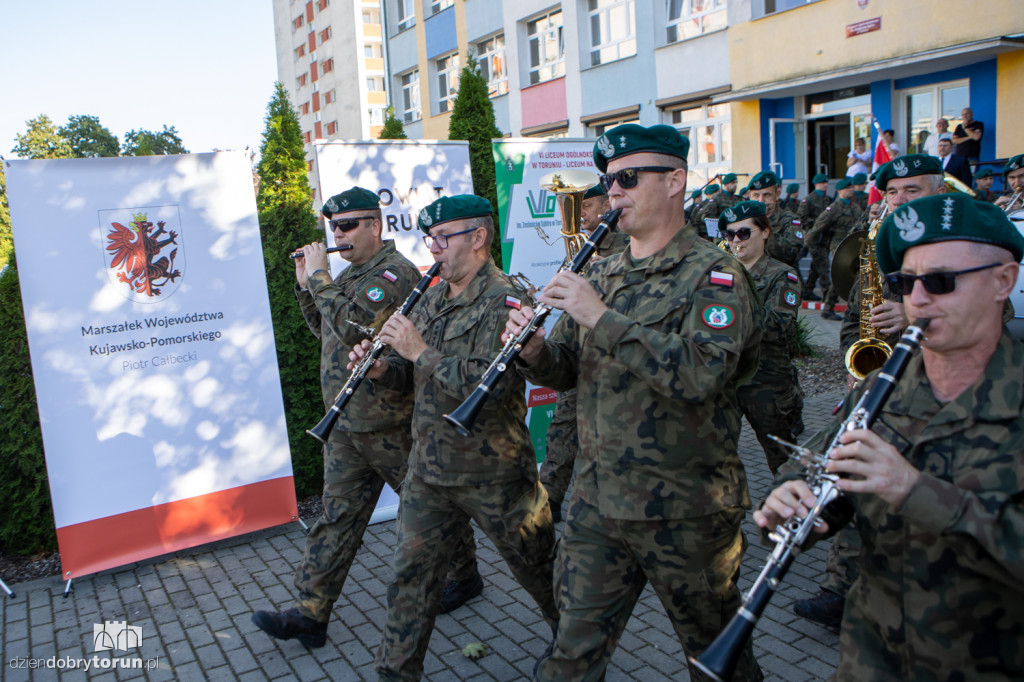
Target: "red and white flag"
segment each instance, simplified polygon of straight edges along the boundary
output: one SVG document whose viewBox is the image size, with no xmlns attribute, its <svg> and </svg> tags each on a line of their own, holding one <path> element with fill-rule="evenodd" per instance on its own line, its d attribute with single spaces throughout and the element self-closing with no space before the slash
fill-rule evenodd
<svg viewBox="0 0 1024 682">
<path fill-rule="evenodd" d="M 892 158 L 885 143 L 881 128 L 876 119 L 873 118 L 873 124 L 877 133 L 877 139 L 874 152 L 872 171 L 876 173 L 881 166 L 891 161 Z M 868 205 L 882 199 L 881 193 L 877 188 L 876 184 L 872 182 L 869 189 Z"/>
</svg>

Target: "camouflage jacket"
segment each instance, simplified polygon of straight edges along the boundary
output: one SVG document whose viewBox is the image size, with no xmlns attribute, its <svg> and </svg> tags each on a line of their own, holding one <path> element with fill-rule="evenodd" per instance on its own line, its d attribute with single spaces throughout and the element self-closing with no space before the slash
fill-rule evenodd
<svg viewBox="0 0 1024 682">
<path fill-rule="evenodd" d="M 805 241 L 808 246 L 820 241 L 827 246 L 830 253 L 857 225 L 861 217 L 862 213 L 852 200 L 848 202 L 837 198 L 815 221 L 813 226 L 805 235 Z"/>
<path fill-rule="evenodd" d="M 740 199 L 737 195 L 728 193 L 723 189 L 711 196 L 710 200 L 704 204 L 701 217 L 704 219 L 717 219 L 723 210 L 739 203 Z"/>
<path fill-rule="evenodd" d="M 775 212 L 768 217 L 772 230 L 770 238 L 766 247 L 768 254 L 773 258 L 795 268 L 797 267 L 800 253 L 804 246 L 802 222 L 796 215 L 791 212 L 776 208 Z"/>
<path fill-rule="evenodd" d="M 525 372 L 530 381 L 562 391 L 577 386 L 580 452 L 576 465 L 576 490 L 607 517 L 632 520 L 689 518 L 706 515 L 729 507 L 750 506 L 745 473 L 736 451 L 741 421 L 736 399 L 736 383 L 753 375 L 757 365 L 757 350 L 761 335 L 759 303 L 748 275 L 735 258 L 700 239 L 691 227 L 685 227 L 658 253 L 635 264 L 629 252 L 598 262 L 587 276 L 609 308 L 591 331 L 581 327 L 568 315 L 561 315 L 545 345 L 546 353 Z"/>
<path fill-rule="evenodd" d="M 827 194 L 819 195 L 815 189 L 809 193 L 800 203 L 797 209 L 797 215 L 805 229 L 805 233 L 808 228 L 813 225 L 818 216 L 829 206 L 832 200 Z"/>
<path fill-rule="evenodd" d="M 915 355 L 872 429 L 893 446 L 922 474 L 903 505 L 894 509 L 873 495 L 846 496 L 829 506 L 829 525 L 839 529 L 852 514 L 864 542 L 860 555 L 861 575 L 848 594 L 842 632 L 840 679 L 967 680 L 1024 680 L 1024 545 L 1019 541 L 1024 532 L 1024 346 L 1005 330 L 983 376 L 960 396 L 944 404 L 934 399 L 920 355 Z M 844 419 L 863 390 L 863 384 L 845 401 Z"/>
<path fill-rule="evenodd" d="M 295 287 L 297 299 L 309 328 L 321 341 L 321 386 L 325 406 L 331 406 L 350 373 L 345 369 L 351 347 L 368 337 L 347 321 L 367 327 L 379 328 L 391 313 L 399 307 L 420 279 L 419 271 L 408 259 L 396 250 L 394 242 L 389 240 L 366 262 L 360 265 L 350 265 L 333 280 L 327 270 L 318 270 L 309 277 L 307 292 Z M 408 422 L 412 412 L 412 396 L 377 389 L 369 382 L 363 382 L 339 417 L 337 428 L 357 432 L 367 432 Z"/>
<path fill-rule="evenodd" d="M 620 253 L 628 248 L 629 242 L 629 236 L 617 229 L 613 229 L 605 236 L 595 254 L 603 258 Z"/>
<path fill-rule="evenodd" d="M 750 384 L 776 384 L 780 387 L 796 379 L 796 371 L 792 364 L 797 352 L 797 317 L 800 306 L 801 283 L 794 269 L 764 254 L 749 271 L 755 283 L 764 310 L 764 328 L 760 349 L 760 360 L 757 372 Z"/>
<path fill-rule="evenodd" d="M 415 407 L 412 419 L 413 446 L 409 468 L 431 485 L 468 486 L 488 485 L 522 478 L 537 479 L 537 467 L 532 442 L 526 426 L 525 382 L 515 366 L 510 366 L 489 397 L 468 437 L 461 436 L 443 417 L 457 408 L 477 387 L 485 371 L 502 348 L 501 335 L 507 321 L 509 308 L 520 305 L 525 294 L 488 260 L 479 270 L 466 289 L 453 299 L 448 299 L 449 285 L 445 281 L 429 289 L 410 317 L 428 346 L 414 364 L 393 353 L 388 356 L 388 371 L 378 383 L 404 392 L 415 388 Z"/>
<path fill-rule="evenodd" d="M 859 191 L 855 191 L 853 199 L 853 203 L 863 212 L 867 212 L 869 195 L 867 192 Z"/>
</svg>

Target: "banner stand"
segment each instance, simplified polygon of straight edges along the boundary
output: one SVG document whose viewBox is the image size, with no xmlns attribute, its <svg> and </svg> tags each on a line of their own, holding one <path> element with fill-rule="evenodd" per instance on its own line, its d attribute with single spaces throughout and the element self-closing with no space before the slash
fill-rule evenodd
<svg viewBox="0 0 1024 682">
<path fill-rule="evenodd" d="M 12 598 L 16 597 L 15 593 L 7 586 L 1 578 L 0 581 L 0 588 L 6 593 L 8 597 Z"/>
</svg>

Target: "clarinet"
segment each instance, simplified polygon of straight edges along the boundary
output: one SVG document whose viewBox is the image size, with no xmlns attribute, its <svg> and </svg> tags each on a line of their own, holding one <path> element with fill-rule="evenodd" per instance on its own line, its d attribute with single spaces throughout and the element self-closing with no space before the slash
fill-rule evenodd
<svg viewBox="0 0 1024 682">
<path fill-rule="evenodd" d="M 307 430 L 308 434 L 325 444 L 341 413 L 376 361 L 388 346 L 380 340 L 378 331 L 372 338 L 372 347 L 353 370 L 338 394 L 333 404 L 320 422 L 314 427 Z M 441 263 L 435 262 L 422 278 L 399 308 L 391 317 L 400 314 L 407 317 L 440 269 Z"/>
<path fill-rule="evenodd" d="M 534 316 L 523 330 L 516 336 L 510 336 L 496 358 L 486 370 L 479 384 L 465 401 L 451 413 L 442 416 L 463 436 L 468 436 L 475 420 L 495 386 L 518 356 L 525 345 L 542 325 L 553 308 L 540 303 L 535 310 Z M 605 236 L 617 223 L 621 209 L 614 209 L 601 216 L 602 221 L 582 246 L 571 261 L 563 263 L 556 274 L 563 272 L 579 273 L 585 266 Z"/>
<path fill-rule="evenodd" d="M 742 602 L 737 612 L 708 648 L 698 657 L 690 657 L 691 664 L 718 682 L 731 680 L 740 655 L 745 648 L 759 618 L 810 534 L 819 523 L 824 508 L 841 494 L 838 485 L 839 477 L 826 471 L 831 454 L 840 444 L 839 437 L 848 431 L 870 428 L 877 418 L 922 340 L 930 319 L 921 319 L 913 322 L 902 336 L 892 354 L 882 367 L 870 389 L 864 393 L 823 454 L 818 454 L 775 438 L 777 442 L 797 451 L 796 459 L 807 466 L 806 481 L 817 500 L 804 518 L 793 517 L 778 525 L 770 537 L 776 544 L 763 569 Z"/>
</svg>

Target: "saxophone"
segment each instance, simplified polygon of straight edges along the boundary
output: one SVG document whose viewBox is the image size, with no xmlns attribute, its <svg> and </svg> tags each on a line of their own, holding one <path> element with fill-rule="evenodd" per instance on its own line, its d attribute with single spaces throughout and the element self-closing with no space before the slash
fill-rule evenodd
<svg viewBox="0 0 1024 682">
<path fill-rule="evenodd" d="M 878 229 L 888 210 L 888 204 L 883 204 L 882 210 L 876 219 L 870 224 L 867 235 L 862 241 L 859 262 L 859 284 L 860 288 L 859 321 L 860 338 L 847 350 L 844 360 L 847 371 L 860 381 L 872 371 L 882 366 L 892 353 L 891 346 L 881 339 L 879 331 L 869 323 L 871 309 L 884 303 L 882 280 L 875 252 L 875 239 Z"/>
</svg>

